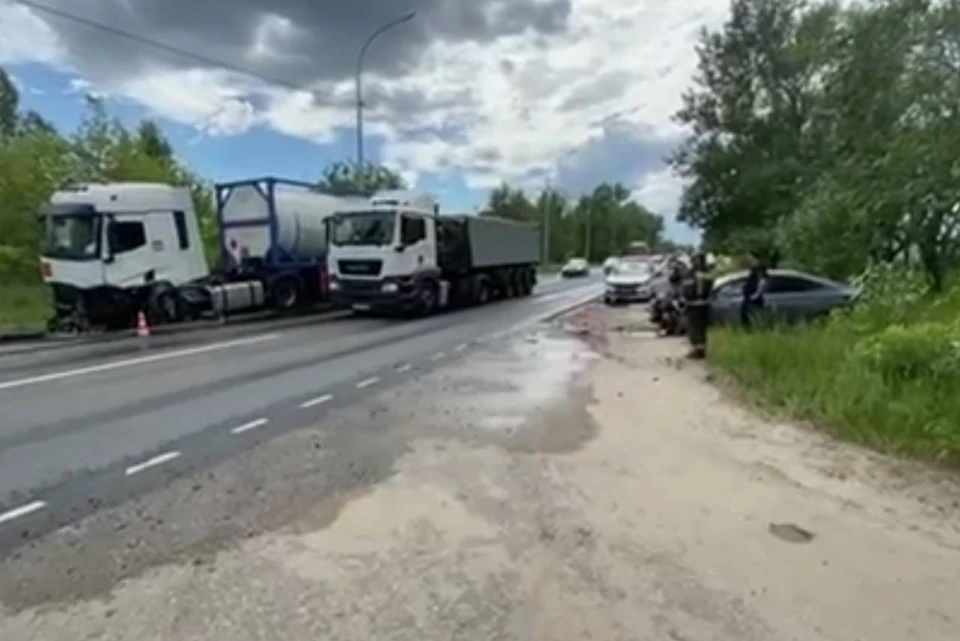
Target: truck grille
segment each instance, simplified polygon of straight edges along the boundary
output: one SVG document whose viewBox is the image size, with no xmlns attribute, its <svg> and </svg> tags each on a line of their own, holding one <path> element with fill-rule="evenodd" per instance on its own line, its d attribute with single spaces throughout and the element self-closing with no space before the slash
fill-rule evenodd
<svg viewBox="0 0 960 641">
<path fill-rule="evenodd" d="M 382 268 L 382 260 L 339 260 L 338 265 L 340 274 L 355 276 L 379 276 Z"/>
</svg>

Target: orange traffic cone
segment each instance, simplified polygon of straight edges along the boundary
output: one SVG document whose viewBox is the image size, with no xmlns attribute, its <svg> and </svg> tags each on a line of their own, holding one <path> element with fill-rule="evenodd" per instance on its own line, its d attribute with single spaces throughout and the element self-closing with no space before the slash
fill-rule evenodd
<svg viewBox="0 0 960 641">
<path fill-rule="evenodd" d="M 145 337 L 150 336 L 151 332 L 147 319 L 143 311 L 139 311 L 137 319 L 137 325 L 136 332 L 137 336 L 141 337 Z"/>
</svg>

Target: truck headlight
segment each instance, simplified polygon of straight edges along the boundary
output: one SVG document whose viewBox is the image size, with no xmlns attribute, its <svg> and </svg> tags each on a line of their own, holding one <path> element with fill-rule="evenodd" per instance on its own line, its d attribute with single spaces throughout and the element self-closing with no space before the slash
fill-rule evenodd
<svg viewBox="0 0 960 641">
<path fill-rule="evenodd" d="M 331 280 L 329 283 L 329 290 L 334 291 L 339 291 L 340 289 L 340 285 L 338 281 L 336 280 Z"/>
<path fill-rule="evenodd" d="M 384 283 L 381 289 L 382 293 L 396 293 L 399 288 L 397 283 L 391 282 L 387 282 L 389 283 Z"/>
</svg>

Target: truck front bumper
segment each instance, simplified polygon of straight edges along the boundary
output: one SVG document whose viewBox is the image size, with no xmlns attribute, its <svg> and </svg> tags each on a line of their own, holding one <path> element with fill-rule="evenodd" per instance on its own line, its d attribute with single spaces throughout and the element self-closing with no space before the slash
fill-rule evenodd
<svg viewBox="0 0 960 641">
<path fill-rule="evenodd" d="M 339 307 L 349 308 L 361 311 L 408 311 L 414 309 L 419 299 L 419 293 L 413 284 L 401 281 L 380 279 L 348 279 L 338 278 L 331 281 L 330 294 L 332 302 Z"/>
</svg>

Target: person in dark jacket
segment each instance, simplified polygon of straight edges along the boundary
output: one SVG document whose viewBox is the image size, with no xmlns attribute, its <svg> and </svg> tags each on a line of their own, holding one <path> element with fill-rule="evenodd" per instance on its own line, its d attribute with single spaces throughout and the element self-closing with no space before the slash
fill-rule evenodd
<svg viewBox="0 0 960 641">
<path fill-rule="evenodd" d="M 765 263 L 757 254 L 750 254 L 750 267 L 747 278 L 743 284 L 740 312 L 741 325 L 746 329 L 750 328 L 754 320 L 763 310 L 769 275 Z"/>
<path fill-rule="evenodd" d="M 711 297 L 715 280 L 711 272 L 705 254 L 699 253 L 693 257 L 692 266 L 684 286 L 685 311 L 687 319 L 687 334 L 691 344 L 691 350 L 687 357 L 694 359 L 702 359 L 706 357 L 708 327 L 710 322 L 710 309 Z"/>
</svg>

